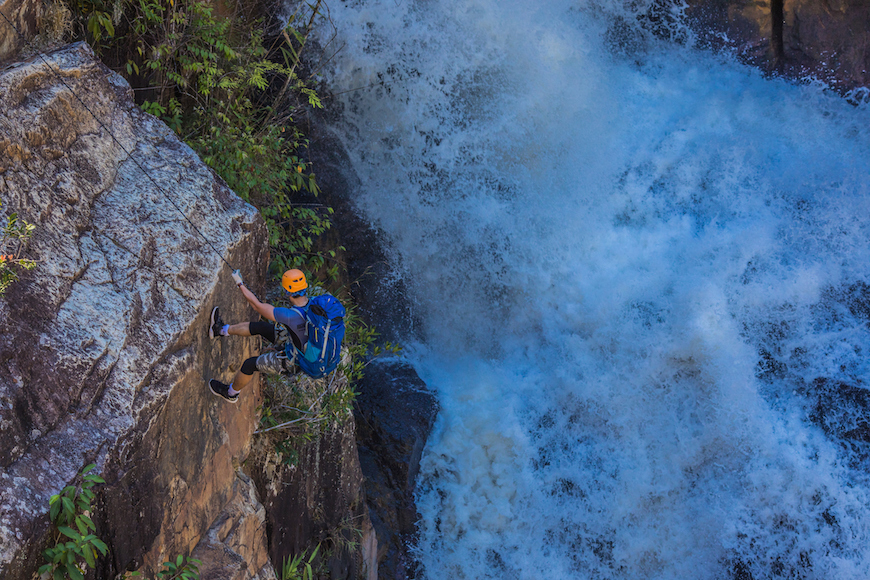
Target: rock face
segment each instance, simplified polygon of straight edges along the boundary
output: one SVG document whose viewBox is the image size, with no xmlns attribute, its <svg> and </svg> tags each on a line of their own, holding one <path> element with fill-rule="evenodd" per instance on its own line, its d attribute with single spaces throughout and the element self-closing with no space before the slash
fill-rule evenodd
<svg viewBox="0 0 870 580">
<path fill-rule="evenodd" d="M 381 579 L 404 580 L 417 577 L 417 564 L 409 549 L 416 544 L 416 524 L 419 518 L 414 500 L 415 485 L 423 449 L 435 420 L 438 409 L 434 396 L 412 368 L 398 361 L 374 362 L 369 365 L 366 375 L 359 385 L 357 421 L 360 460 L 366 480 L 366 493 L 372 521 L 378 540 L 378 574 Z"/>
<path fill-rule="evenodd" d="M 767 1 L 741 0 L 687 0 L 687 15 L 704 43 L 712 45 L 729 47 L 746 60 L 767 70 L 783 73 L 793 78 L 813 77 L 824 81 L 843 92 L 870 86 L 870 6 L 865 0 L 771 0 Z M 866 100 L 866 91 L 858 90 L 857 99 Z"/>
<path fill-rule="evenodd" d="M 275 580 L 276 576 L 269 557 L 268 546 L 266 542 L 266 513 L 257 496 L 256 489 L 249 477 L 240 472 L 234 482 L 232 499 L 209 529 L 206 537 L 201 540 L 191 555 L 202 562 L 200 569 L 200 580 Z"/>
<path fill-rule="evenodd" d="M 18 64 L 0 74 L 0 213 L 15 212 L 38 228 L 26 254 L 39 262 L 0 301 L 0 578 L 27 579 L 42 562 L 49 497 L 71 482 L 83 466 L 94 461 L 107 483 L 100 487 L 94 513 L 100 536 L 109 546 L 110 556 L 101 560 L 98 576 L 109 578 L 126 569 L 142 568 L 150 575 L 164 559 L 191 552 L 199 543 L 231 538 L 229 546 L 246 561 L 243 574 L 221 572 L 220 578 L 257 578 L 269 571 L 265 554 L 244 553 L 256 545 L 265 546 L 262 509 L 251 486 L 237 472 L 248 452 L 259 398 L 256 384 L 234 406 L 211 396 L 204 383 L 211 375 L 225 379 L 256 346 L 253 339 L 209 340 L 206 332 L 211 306 L 219 303 L 226 320 L 250 320 L 251 311 L 230 279 L 229 263 L 239 266 L 251 288 L 262 288 L 268 250 L 265 229 L 257 211 L 237 198 L 164 124 L 135 107 L 127 83 L 96 61 L 86 44 L 76 44 L 48 56 L 52 71 L 39 60 Z"/>
<path fill-rule="evenodd" d="M 310 554 L 319 542 L 323 565 L 332 580 L 350 580 L 358 578 L 377 579 L 376 551 L 377 544 L 366 507 L 362 473 L 356 447 L 355 424 L 351 415 L 343 423 L 329 429 L 319 437 L 298 448 L 298 456 L 292 464 L 283 463 L 275 452 L 266 445 L 247 463 L 267 511 L 270 555 L 277 568 L 297 555 Z"/>
<path fill-rule="evenodd" d="M 41 1 L 27 0 L 5 0 L 0 3 L 0 47 L 0 62 L 12 57 L 26 44 L 22 35 L 29 40 L 36 34 L 38 24 L 43 14 L 44 6 Z M 13 26 L 8 23 L 7 18 Z"/>
</svg>

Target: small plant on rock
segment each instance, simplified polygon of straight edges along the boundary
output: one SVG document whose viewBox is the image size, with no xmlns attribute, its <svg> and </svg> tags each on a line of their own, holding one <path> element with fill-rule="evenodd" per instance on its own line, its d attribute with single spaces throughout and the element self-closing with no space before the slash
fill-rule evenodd
<svg viewBox="0 0 870 580">
<path fill-rule="evenodd" d="M 197 580 L 199 577 L 199 566 L 203 563 L 199 560 L 181 555 L 178 555 L 175 561 L 170 561 L 164 562 L 161 569 L 157 574 L 156 580 Z M 124 577 L 125 579 L 130 578 L 137 578 L 142 575 L 138 572 L 129 572 Z"/>
<path fill-rule="evenodd" d="M 44 551 L 44 556 L 48 563 L 38 569 L 39 580 L 83 580 L 88 569 L 95 569 L 97 557 L 108 555 L 108 546 L 94 534 L 96 527 L 91 518 L 92 502 L 95 497 L 94 486 L 105 482 L 102 478 L 90 472 L 95 468 L 95 464 L 90 464 L 81 471 L 82 484 L 66 486 L 60 493 L 52 496 L 49 501 L 51 522 L 56 526 L 55 546 Z M 173 561 L 165 562 L 157 575 L 157 580 L 198 580 L 200 560 L 180 555 Z M 124 574 L 124 578 L 133 578 L 141 576 L 140 572 L 129 572 Z"/>
<path fill-rule="evenodd" d="M 43 555 L 48 562 L 38 570 L 41 578 L 83 580 L 88 567 L 95 568 L 98 554 L 106 555 L 108 551 L 107 545 L 95 535 L 96 527 L 91 518 L 91 503 L 95 495 L 92 489 L 96 484 L 105 482 L 99 476 L 89 473 L 96 465 L 92 463 L 83 469 L 81 473 L 83 479 L 81 486 L 71 485 L 64 488 L 62 492 L 50 498 L 50 517 L 57 530 L 55 546 L 46 550 Z"/>
<path fill-rule="evenodd" d="M 36 262 L 22 257 L 21 255 L 35 229 L 35 225 L 19 219 L 17 213 L 13 213 L 7 218 L 7 222 L 0 235 L 0 295 L 4 294 L 10 285 L 18 279 L 18 269 L 29 270 L 35 268 Z"/>
<path fill-rule="evenodd" d="M 320 545 L 318 544 L 306 559 L 307 551 L 300 555 L 296 555 L 289 559 L 285 558 L 282 567 L 280 580 L 315 580 L 319 571 L 319 566 L 315 564 Z"/>
</svg>

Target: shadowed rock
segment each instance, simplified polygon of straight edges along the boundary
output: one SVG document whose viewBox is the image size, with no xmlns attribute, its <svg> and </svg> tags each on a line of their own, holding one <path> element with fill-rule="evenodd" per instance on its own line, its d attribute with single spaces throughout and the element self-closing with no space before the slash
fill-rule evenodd
<svg viewBox="0 0 870 580">
<path fill-rule="evenodd" d="M 401 580 L 417 577 L 417 563 L 410 550 L 416 542 L 416 525 L 419 518 L 414 500 L 414 492 L 422 452 L 438 411 L 437 403 L 433 395 L 411 367 L 398 361 L 375 361 L 368 366 L 365 376 L 358 386 L 359 391 L 357 416 L 359 455 L 366 481 L 366 495 L 373 524 L 378 537 L 379 578 Z"/>
</svg>

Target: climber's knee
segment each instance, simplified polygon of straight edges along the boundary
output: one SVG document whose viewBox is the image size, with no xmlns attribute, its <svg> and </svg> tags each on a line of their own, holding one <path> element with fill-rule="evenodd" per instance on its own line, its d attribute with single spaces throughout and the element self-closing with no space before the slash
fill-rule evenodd
<svg viewBox="0 0 870 580">
<path fill-rule="evenodd" d="M 245 360 L 240 369 L 242 374 L 249 375 L 253 375 L 253 373 L 257 371 L 257 361 L 258 357 L 254 356 L 249 358 Z"/>
</svg>

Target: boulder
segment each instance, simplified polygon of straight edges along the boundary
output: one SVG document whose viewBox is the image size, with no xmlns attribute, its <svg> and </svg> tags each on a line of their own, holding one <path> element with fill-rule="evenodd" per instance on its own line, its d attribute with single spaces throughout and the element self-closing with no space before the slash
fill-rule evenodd
<svg viewBox="0 0 870 580">
<path fill-rule="evenodd" d="M 92 461 L 107 484 L 98 487 L 94 516 L 100 537 L 109 545 L 110 555 L 100 560 L 99 577 L 112 577 L 124 570 L 141 569 L 150 576 L 163 560 L 189 553 L 216 530 L 249 530 L 255 537 L 234 540 L 236 546 L 265 545 L 261 526 L 226 524 L 225 514 L 261 514 L 254 494 L 240 491 L 238 470 L 249 450 L 260 397 L 256 382 L 234 406 L 211 395 L 204 381 L 213 376 L 226 379 L 257 347 L 255 339 L 212 340 L 206 335 L 211 306 L 220 304 L 225 320 L 250 320 L 253 314 L 230 278 L 230 264 L 241 269 L 250 287 L 261 291 L 268 258 L 267 232 L 257 210 L 243 202 L 160 121 L 136 108 L 127 82 L 98 62 L 87 44 L 78 43 L 41 58 L 14 65 L 0 73 L 0 219 L 14 211 L 37 228 L 25 255 L 38 261 L 0 300 L 0 578 L 28 580 L 42 562 L 41 551 L 49 542 L 48 501 Z M 265 555 L 261 553 L 248 560 L 243 577 L 257 578 Z"/>
<path fill-rule="evenodd" d="M 783 47 L 786 63 L 796 75 L 811 75 L 844 90 L 870 86 L 870 4 L 863 0 L 788 0 L 784 2 Z"/>
<path fill-rule="evenodd" d="M 259 500 L 254 483 L 240 471 L 233 485 L 233 494 L 230 502 L 219 515 L 191 555 L 202 562 L 199 571 L 201 580 L 276 580 L 276 573 L 269 558 L 266 531 L 266 512 Z"/>
</svg>

